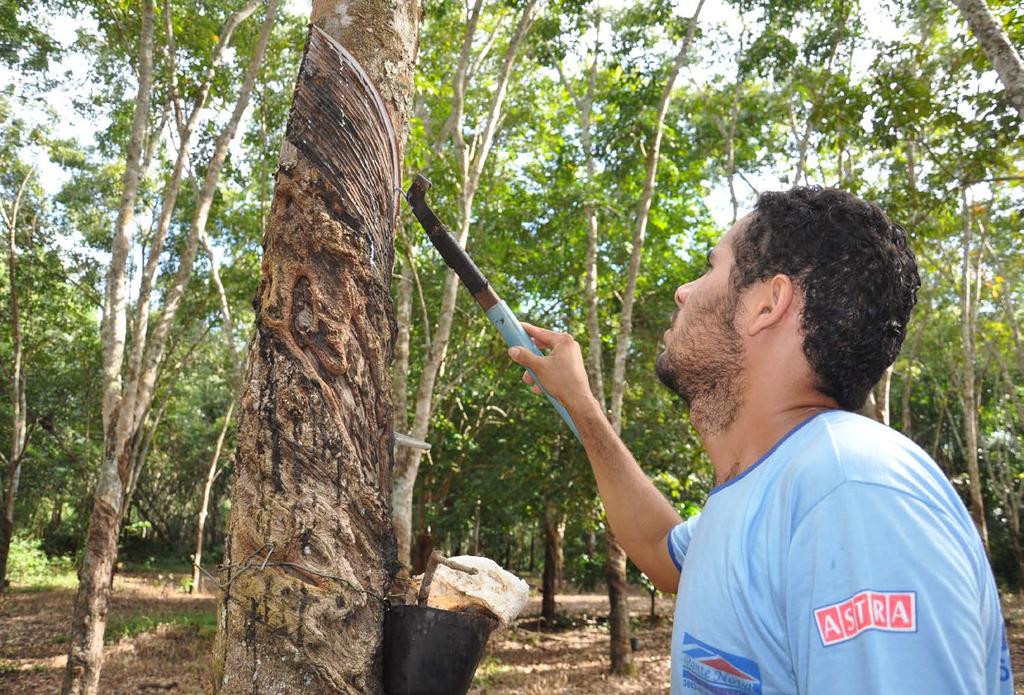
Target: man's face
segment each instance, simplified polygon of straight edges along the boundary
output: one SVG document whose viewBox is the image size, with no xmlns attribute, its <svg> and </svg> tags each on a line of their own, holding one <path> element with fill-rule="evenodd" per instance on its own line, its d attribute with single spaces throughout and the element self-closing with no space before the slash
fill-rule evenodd
<svg viewBox="0 0 1024 695">
<path fill-rule="evenodd" d="M 709 268 L 700 278 L 679 287 L 675 293 L 676 310 L 673 315 L 671 325 L 664 335 L 665 350 L 657 358 L 655 370 L 660 380 L 688 404 L 692 423 L 704 437 L 729 428 L 739 408 L 742 383 L 744 346 L 734 322 L 739 301 L 730 284 L 730 274 L 734 263 L 732 242 L 737 233 L 741 233 L 747 218 L 742 218 L 726 233 L 708 256 Z"/>
</svg>

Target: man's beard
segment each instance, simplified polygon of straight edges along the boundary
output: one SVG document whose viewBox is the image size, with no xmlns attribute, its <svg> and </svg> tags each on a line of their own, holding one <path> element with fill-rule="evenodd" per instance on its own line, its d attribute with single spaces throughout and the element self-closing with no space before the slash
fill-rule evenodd
<svg viewBox="0 0 1024 695">
<path fill-rule="evenodd" d="M 734 422 L 741 404 L 743 344 L 734 322 L 738 302 L 731 292 L 719 301 L 694 307 L 681 330 L 681 337 L 656 358 L 655 371 L 661 381 L 689 406 L 691 423 L 704 438 L 727 430 Z"/>
</svg>

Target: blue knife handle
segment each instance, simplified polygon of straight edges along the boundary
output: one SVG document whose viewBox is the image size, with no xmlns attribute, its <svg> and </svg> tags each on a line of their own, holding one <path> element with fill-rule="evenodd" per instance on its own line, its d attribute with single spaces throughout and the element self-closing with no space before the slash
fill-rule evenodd
<svg viewBox="0 0 1024 695">
<path fill-rule="evenodd" d="M 544 355 L 535 345 L 511 310 L 504 301 L 500 301 L 486 312 L 489 319 L 501 334 L 506 344 L 510 347 L 522 346 L 530 350 L 535 354 L 540 356 Z M 563 405 L 545 390 L 534 372 L 528 369 L 534 380 L 576 437 L 579 439 L 579 435 L 576 425 Z"/>
</svg>

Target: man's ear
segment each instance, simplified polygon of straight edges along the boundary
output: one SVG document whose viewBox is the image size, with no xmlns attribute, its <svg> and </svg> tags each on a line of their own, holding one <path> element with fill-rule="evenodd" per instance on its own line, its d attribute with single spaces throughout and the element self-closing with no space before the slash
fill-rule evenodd
<svg viewBox="0 0 1024 695">
<path fill-rule="evenodd" d="M 775 327 L 784 321 L 794 304 L 795 296 L 795 288 L 792 280 L 789 276 L 782 274 L 777 274 L 771 278 L 763 281 L 750 288 L 750 301 L 746 331 L 749 336 L 754 336 L 761 332 Z"/>
</svg>

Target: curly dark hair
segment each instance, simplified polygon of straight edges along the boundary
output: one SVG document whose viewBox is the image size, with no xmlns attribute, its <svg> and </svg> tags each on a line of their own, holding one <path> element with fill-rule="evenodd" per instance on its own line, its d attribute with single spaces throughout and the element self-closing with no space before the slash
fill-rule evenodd
<svg viewBox="0 0 1024 695">
<path fill-rule="evenodd" d="M 890 220 L 880 207 L 841 190 L 814 186 L 760 194 L 746 229 L 734 241 L 735 264 L 730 279 L 735 292 L 780 273 L 789 276 L 803 293 L 805 304 L 800 321 L 804 332 L 804 353 L 819 378 L 818 389 L 846 410 L 859 410 L 886 368 L 893 363 L 901 347 L 920 284 L 916 261 L 904 229 Z"/>
</svg>

